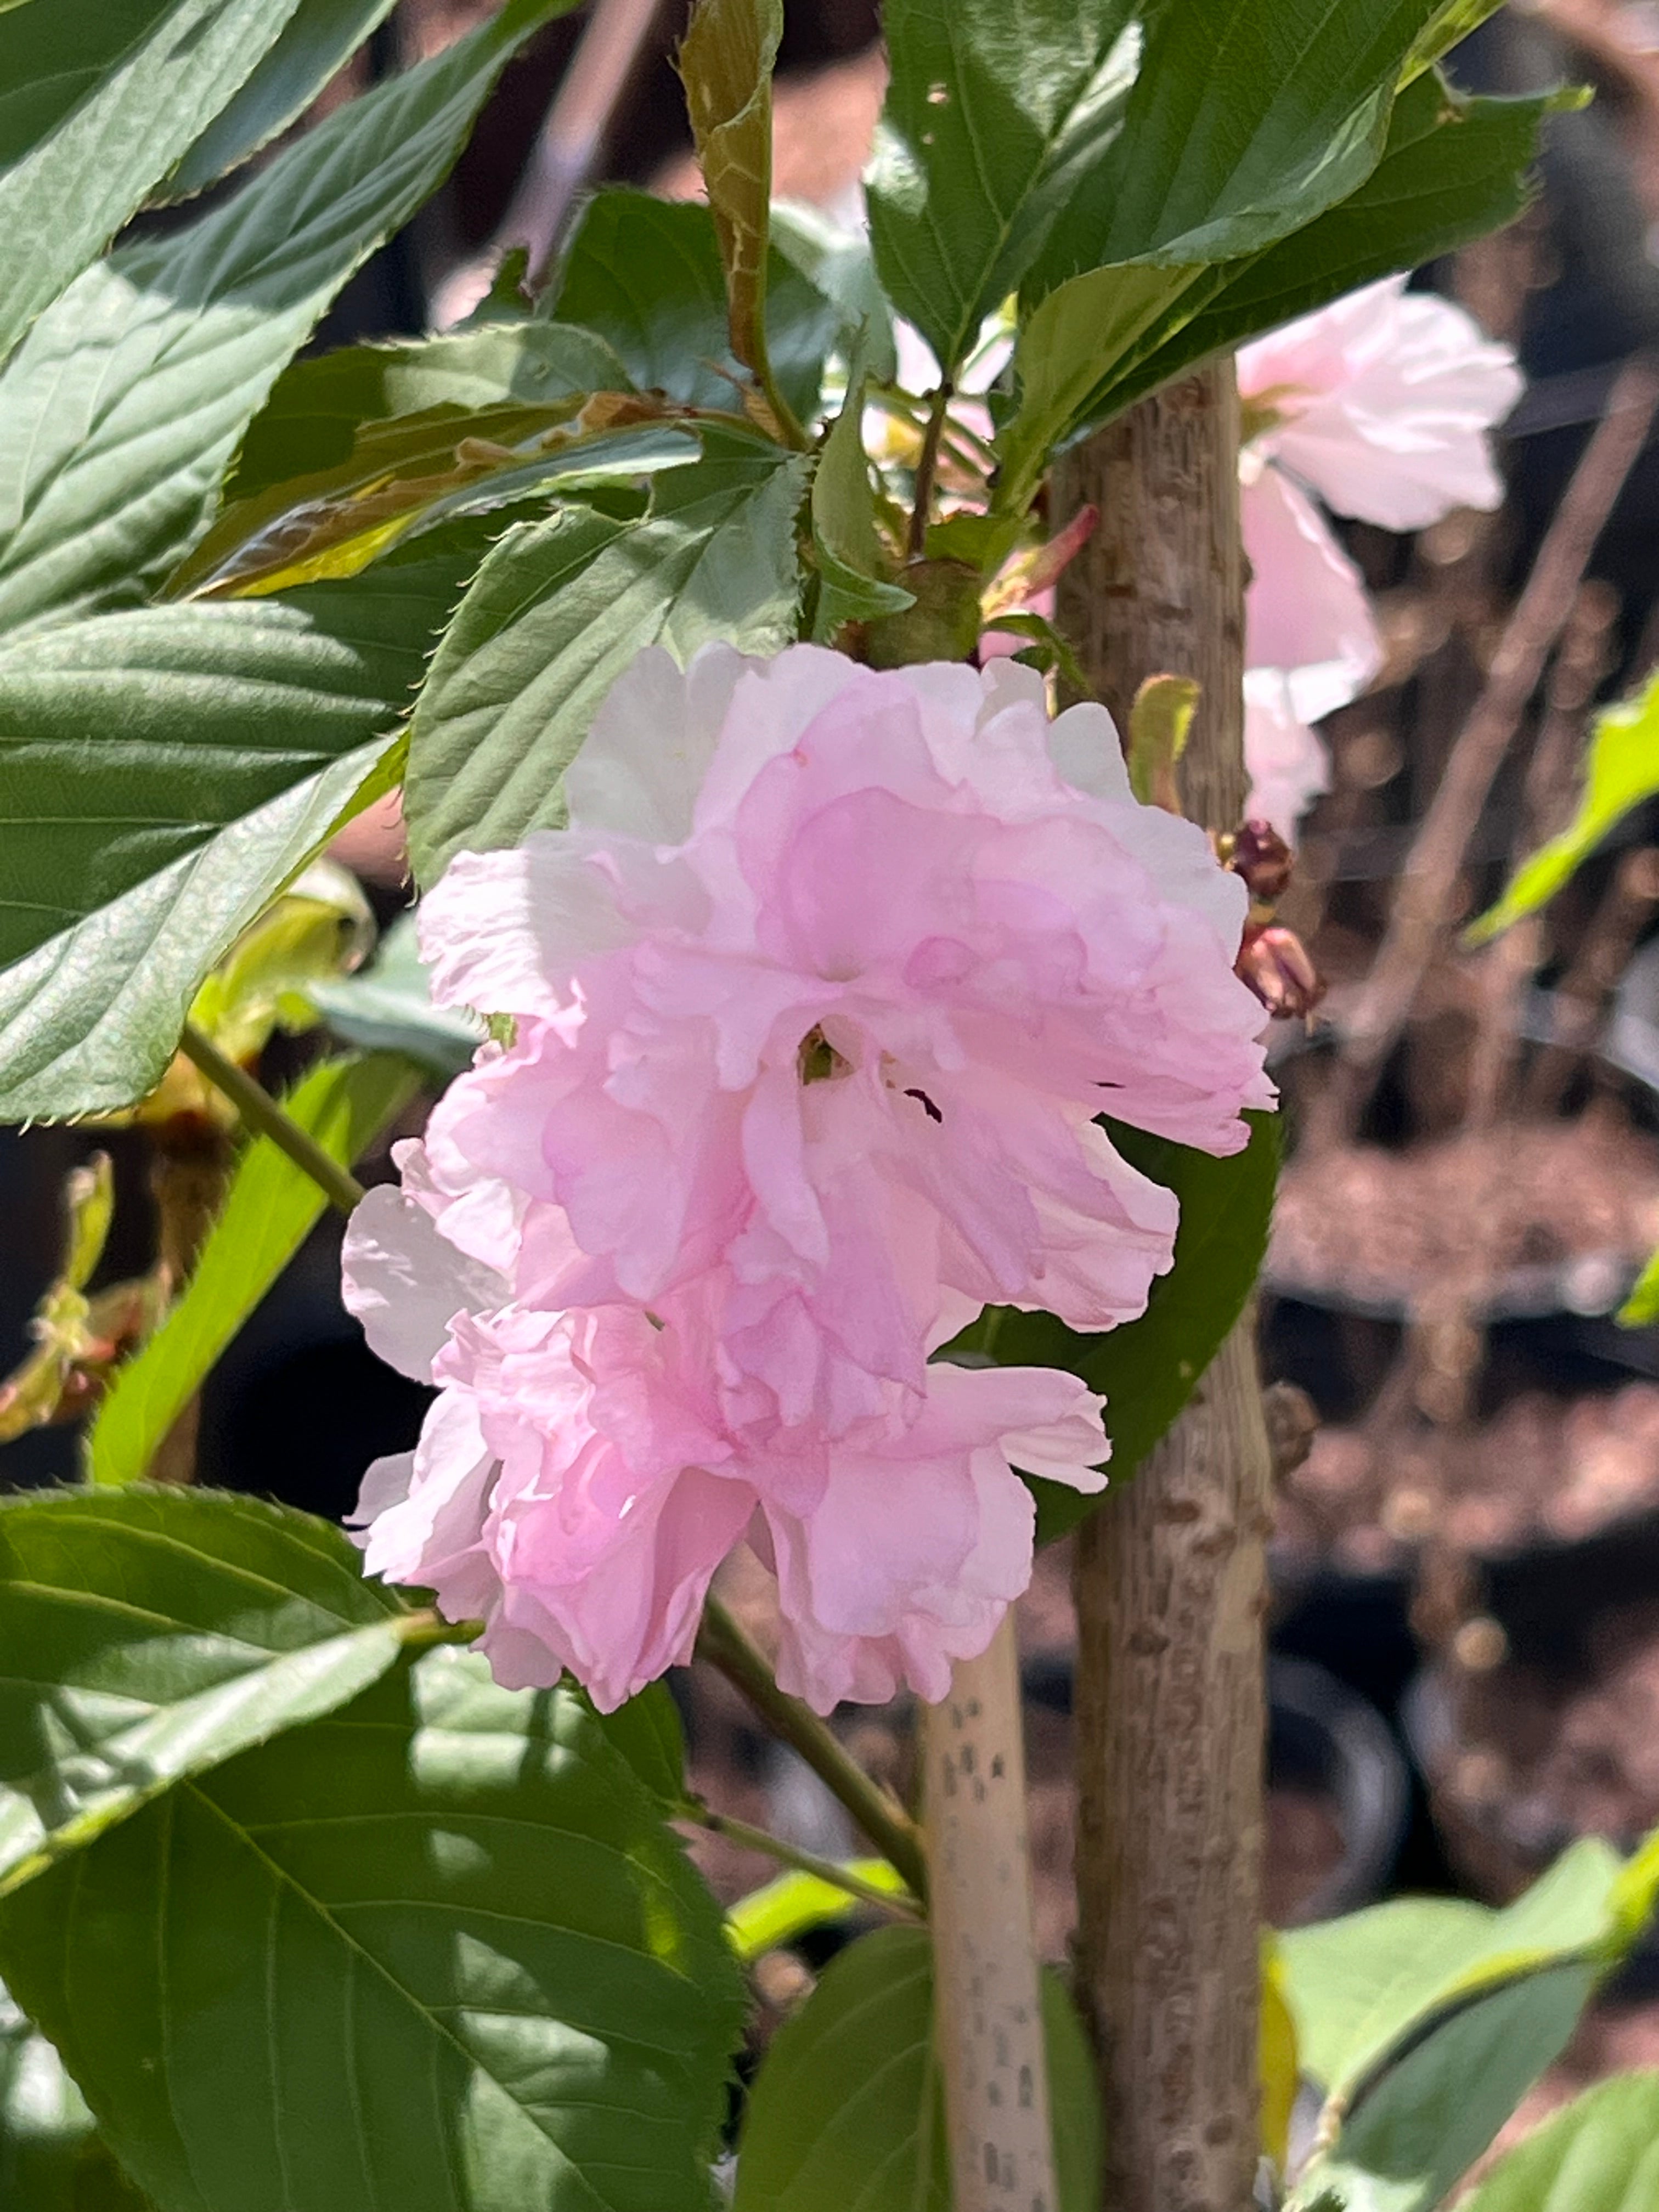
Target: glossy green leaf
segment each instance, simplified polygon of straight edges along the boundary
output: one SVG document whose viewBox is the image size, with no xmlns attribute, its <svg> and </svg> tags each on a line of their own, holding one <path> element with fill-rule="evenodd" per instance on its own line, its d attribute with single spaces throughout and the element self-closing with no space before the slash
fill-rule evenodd
<svg viewBox="0 0 1659 2212">
<path fill-rule="evenodd" d="M 1588 742 L 1584 786 L 1573 820 L 1523 865 L 1497 904 L 1479 919 L 1469 933 L 1472 941 L 1485 942 L 1552 899 L 1626 815 L 1659 793 L 1659 676 L 1653 677 L 1637 695 L 1599 713 L 1594 719 Z"/>
<path fill-rule="evenodd" d="M 1021 290 L 1032 302 L 1065 280 L 1092 269 L 1152 259 L 1177 268 L 1231 259 L 1262 250 L 1358 190 L 1376 167 L 1384 149 L 1398 80 L 1440 0 L 1370 0 L 1364 7 L 1333 6 L 1330 0 L 1164 0 L 1146 9 L 1143 52 L 1121 125 L 1101 156 L 1085 170 Z"/>
<path fill-rule="evenodd" d="M 611 186 L 593 195 L 572 238 L 549 311 L 556 320 L 599 333 L 621 358 L 634 386 L 702 408 L 741 413 L 748 379 L 731 347 L 726 285 L 720 244 L 710 209 L 696 203 L 669 203 L 634 189 Z M 843 312 L 775 248 L 769 260 L 766 294 L 768 347 L 772 374 L 788 406 L 804 421 L 817 416 L 825 361 L 843 326 Z"/>
<path fill-rule="evenodd" d="M 1358 191 L 1261 254 L 1207 270 L 1107 366 L 1075 415 L 1068 434 L 1112 416 L 1171 378 L 1220 352 L 1381 277 L 1429 262 L 1514 220 L 1533 198 L 1532 172 L 1545 117 L 1563 103 L 1560 96 L 1469 99 L 1454 93 L 1432 72 L 1419 77 L 1395 103 L 1383 159 Z"/>
<path fill-rule="evenodd" d="M 1633 1937 L 1632 1917 L 1620 1907 L 1623 1863 L 1607 1843 L 1591 1837 L 1573 1844 L 1522 1898 L 1501 1911 L 1455 1899 L 1398 1899 L 1346 1917 L 1283 1934 L 1279 1941 L 1304 2069 L 1337 2098 L 1349 2098 L 1395 2049 L 1418 2038 L 1427 2022 L 1504 1984 L 1564 1964 L 1587 1961 L 1606 1966 Z"/>
<path fill-rule="evenodd" d="M 88 1443 L 89 1474 L 97 1485 L 125 1485 L 142 1479 L 173 1424 L 318 1220 L 327 1201 L 321 1189 L 266 1137 L 252 1140 L 240 1157 L 225 1204 L 203 1249 L 189 1284 L 154 1336 L 118 1372 L 100 1406 Z M 325 1061 L 313 1068 L 283 1101 L 286 1112 L 342 1165 L 350 1166 L 406 1105 L 416 1089 L 416 1072 L 403 1060 L 379 1054 L 370 1058 Z"/>
<path fill-rule="evenodd" d="M 823 445 L 814 476 L 811 503 L 812 540 L 820 579 L 812 633 L 819 641 L 831 642 L 845 623 L 867 621 L 903 611 L 915 604 L 913 593 L 885 579 L 876 520 L 874 489 L 861 436 L 865 381 L 860 373 L 849 386 L 845 403 Z"/>
<path fill-rule="evenodd" d="M 299 118 L 395 6 L 397 0 L 300 0 L 274 44 L 167 178 L 164 196 L 171 200 L 195 193 L 235 168 Z"/>
<path fill-rule="evenodd" d="M 413 721 L 404 804 L 416 879 L 430 884 L 455 851 L 514 844 L 529 829 L 562 822 L 561 778 L 616 678 L 644 646 L 660 642 L 684 662 L 702 643 L 720 637 L 754 653 L 776 652 L 793 634 L 798 590 L 793 520 L 805 489 L 805 464 L 758 441 L 707 434 L 702 462 L 659 478 L 650 510 L 634 520 L 573 505 L 509 532 L 491 551 L 436 653 Z"/>
<path fill-rule="evenodd" d="M 514 45 L 569 0 L 507 0 L 506 7 L 443 53 L 339 110 L 293 143 L 232 196 L 181 229 L 134 243 L 86 272 L 39 320 L 0 375 L 0 629 L 49 615 L 138 604 L 169 570 L 204 523 L 225 465 L 276 377 L 351 270 L 428 197 L 456 157 L 473 117 Z"/>
<path fill-rule="evenodd" d="M 147 2212 L 146 2202 L 119 2166 L 98 2133 L 90 2112 L 53 2048 L 29 2023 L 3 1990 L 0 1988 L 0 2203 L 9 2212 Z"/>
<path fill-rule="evenodd" d="M 1120 123 L 1137 55 L 1133 0 L 889 0 L 883 20 L 892 70 L 867 190 L 870 228 L 878 271 L 895 305 L 923 333 L 945 369 L 952 372 L 977 337 L 982 320 L 1017 289 L 1046 241 L 1081 169 L 1097 158 Z"/>
<path fill-rule="evenodd" d="M 155 184 L 257 67 L 295 11 L 295 0 L 52 0 L 52 4 L 0 12 L 0 231 L 8 243 L 0 267 L 0 359 L 4 357 L 35 317 L 96 257 Z"/>
<path fill-rule="evenodd" d="M 0 1964 L 19 2000 L 58 2045 L 112 2145 L 164 2212 L 708 2212 L 712 2160 L 744 2006 L 740 1979 L 714 1905 L 651 1796 L 581 1698 L 568 1691 L 505 1692 L 474 1656 L 441 1651 L 384 1680 L 343 1710 L 185 1784 L 77 1859 L 0 1906 Z"/>
<path fill-rule="evenodd" d="M 20 634 L 0 648 L 0 1115 L 14 1118 L 117 1108 L 136 1099 L 161 1077 L 203 977 L 329 834 L 374 769 L 414 692 L 430 645 L 478 556 L 476 535 L 420 561 L 386 563 L 349 584 L 320 586 L 282 600 L 137 610 Z"/>
<path fill-rule="evenodd" d="M 790 1944 L 818 1928 L 838 1923 L 870 1909 L 866 1900 L 819 1875 L 790 1869 L 738 1900 L 726 1911 L 726 1930 L 740 1960 L 751 1964 L 769 1950 Z M 866 1885 L 898 1898 L 909 1895 L 903 1880 L 884 1858 L 864 1858 L 848 1862 L 846 1871 Z"/>
<path fill-rule="evenodd" d="M 26 1493 L 0 1504 L 0 1894 L 28 1884 L 58 1858 L 84 1848 L 178 1782 L 344 1702 L 387 1671 L 409 1640 L 432 1632 L 388 1591 L 362 1579 L 356 1550 L 338 1530 L 307 1515 L 228 1494 L 168 1487 Z"/>
<path fill-rule="evenodd" d="M 398 1054 L 444 1085 L 468 1066 L 485 1033 L 482 1024 L 462 1011 L 435 1006 L 431 1000 L 428 972 L 420 960 L 415 914 L 402 915 L 383 938 L 374 963 L 360 973 L 309 986 L 310 1001 L 336 1036 L 368 1052 Z"/>
<path fill-rule="evenodd" d="M 802 2008 L 775 2035 L 750 2093 L 740 2145 L 734 2212 L 949 2212 L 950 2191 L 941 2088 L 933 2046 L 932 1954 L 925 1929 L 894 1927 L 865 1936 L 834 1959 Z M 1100 2201 L 1100 2124 L 1093 2059 L 1070 2000 L 1055 1974 L 1045 1968 L 1042 1998 L 1049 2066 L 1059 2212 L 1096 2212 Z"/>
<path fill-rule="evenodd" d="M 1623 2075 L 1599 2083 L 1555 2114 L 1500 2161 L 1468 2203 L 1464 2212 L 1650 2212 L 1659 2201 L 1659 2071 Z"/>
<path fill-rule="evenodd" d="M 1595 1984 L 1594 1968 L 1577 1964 L 1553 1968 L 1511 1983 L 1455 2015 L 1393 2064 L 1344 2126 L 1331 2155 L 1311 2165 L 1287 2211 L 1305 2212 L 1332 2191 L 1346 2212 L 1431 2212 L 1490 2144 L 1523 2096 L 1565 2047 Z"/>
<path fill-rule="evenodd" d="M 1112 1142 L 1132 1165 L 1176 1191 L 1182 1204 L 1172 1269 L 1153 1282 L 1146 1312 L 1138 1320 L 1097 1336 L 1076 1335 L 1052 1316 L 999 1308 L 958 1341 L 965 1347 L 991 1353 L 999 1364 L 1057 1366 L 1076 1373 L 1107 1399 L 1104 1419 L 1113 1445 L 1109 1469 L 1113 1482 L 1126 1480 L 1173 1423 L 1243 1309 L 1266 1253 L 1279 1163 L 1279 1125 L 1276 1116 L 1252 1114 L 1253 1134 L 1246 1150 L 1227 1160 L 1112 1124 Z M 1034 1478 L 1040 1541 L 1052 1540 L 1087 1515 L 1098 1500 Z"/>
<path fill-rule="evenodd" d="M 677 59 L 725 271 L 731 347 L 735 357 L 764 382 L 769 376 L 766 315 L 772 148 L 771 78 L 783 27 L 782 0 L 696 0 Z"/>
</svg>

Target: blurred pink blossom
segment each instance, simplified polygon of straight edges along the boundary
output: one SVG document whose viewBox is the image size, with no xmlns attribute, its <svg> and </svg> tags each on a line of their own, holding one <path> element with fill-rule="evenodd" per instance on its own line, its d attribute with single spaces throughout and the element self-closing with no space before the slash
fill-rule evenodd
<svg viewBox="0 0 1659 2212">
<path fill-rule="evenodd" d="M 1232 973 L 1247 902 L 1194 826 L 1133 801 L 1110 718 L 1088 705 L 1049 721 L 1040 678 L 1011 662 L 877 672 L 804 645 L 767 664 L 711 647 L 683 674 L 665 653 L 642 654 L 614 690 L 566 780 L 570 824 L 507 852 L 460 855 L 422 907 L 422 940 L 438 1000 L 512 1017 L 512 1042 L 488 1044 L 434 1110 L 424 1145 L 403 1154 L 403 1188 L 365 1200 L 347 1246 L 348 1297 L 386 1353 L 446 1385 L 411 1471 L 366 1487 L 370 1564 L 434 1584 L 491 1620 L 494 1652 L 527 1635 L 611 1698 L 682 1656 L 714 1565 L 746 1527 L 779 1574 L 790 1676 L 811 1697 L 887 1696 L 900 1674 L 937 1696 L 952 1658 L 981 1649 L 1030 1570 L 1029 1515 L 1007 1470 L 1047 1451 L 1083 1483 L 1105 1449 L 1089 1394 L 1045 1370 L 943 1371 L 927 1360 L 988 1303 L 1045 1308 L 1088 1331 L 1135 1316 L 1172 1255 L 1176 1201 L 1123 1161 L 1094 1118 L 1100 1113 L 1222 1153 L 1245 1141 L 1240 1107 L 1270 1103 L 1254 997 Z"/>
<path fill-rule="evenodd" d="M 1522 383 L 1510 348 L 1486 339 L 1464 310 L 1431 294 L 1409 292 L 1403 276 L 1368 286 L 1240 349 L 1239 391 L 1257 429 L 1243 455 L 1243 529 L 1253 574 L 1247 606 L 1247 755 L 1255 787 L 1251 805 L 1287 836 L 1328 778 L 1322 743 L 1306 726 L 1358 695 L 1381 667 L 1381 647 L 1359 573 L 1334 538 L 1309 494 L 1333 512 L 1396 530 L 1420 529 L 1460 506 L 1492 509 L 1503 497 L 1487 435 L 1513 409 Z"/>
</svg>

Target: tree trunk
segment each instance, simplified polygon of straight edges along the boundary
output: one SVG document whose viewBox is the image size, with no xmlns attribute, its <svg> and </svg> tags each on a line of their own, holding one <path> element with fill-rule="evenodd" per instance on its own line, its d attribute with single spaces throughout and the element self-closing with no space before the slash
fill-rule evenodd
<svg viewBox="0 0 1659 2212">
<path fill-rule="evenodd" d="M 1078 1609 L 1079 1992 L 1097 2037 L 1105 2109 L 1108 2212 L 1243 2212 L 1252 2200 L 1260 2141 L 1257 2058 L 1265 1697 L 1262 1638 L 1271 1474 L 1250 1316 L 1220 1352 L 1170 1437 L 1080 1529 L 1074 1578 Z M 1237 392 L 1230 361 L 1158 393 L 1064 459 L 1056 475 L 1055 523 L 1087 501 L 1101 510 L 1099 531 L 1060 581 L 1059 620 L 1121 729 L 1140 682 L 1158 672 L 1196 676 L 1203 690 L 1181 774 L 1186 812 L 1215 830 L 1237 825 L 1247 788 L 1243 755 L 1243 560 L 1239 531 Z"/>
<path fill-rule="evenodd" d="M 929 1861 L 930 1923 L 934 1954 L 936 2041 L 945 2088 L 955 2212 L 1056 2212 L 1049 2103 L 1031 1899 L 1019 1674 L 1013 1614 L 1008 1613 L 985 1655 L 955 1667 L 951 1694 L 938 1706 L 923 1707 L 924 1799 Z"/>
</svg>

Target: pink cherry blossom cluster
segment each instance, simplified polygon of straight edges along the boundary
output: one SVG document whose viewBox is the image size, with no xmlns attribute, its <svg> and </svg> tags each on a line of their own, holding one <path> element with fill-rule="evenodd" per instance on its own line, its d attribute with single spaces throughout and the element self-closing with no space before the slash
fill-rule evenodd
<svg viewBox="0 0 1659 2212">
<path fill-rule="evenodd" d="M 1325 744 L 1309 726 L 1359 695 L 1380 671 L 1382 650 L 1364 582 L 1316 507 L 1398 531 L 1420 529 L 1461 507 L 1492 509 L 1504 491 L 1489 450 L 1489 432 L 1511 411 L 1522 386 L 1510 349 L 1486 339 L 1465 311 L 1430 294 L 1408 291 L 1401 276 L 1367 287 L 1242 348 L 1237 358 L 1240 392 L 1249 411 L 1267 420 L 1243 454 L 1243 532 L 1253 575 L 1247 604 L 1246 752 L 1253 785 L 1250 810 L 1287 836 L 1329 779 Z"/>
<path fill-rule="evenodd" d="M 1066 1372 L 931 1361 L 988 1304 L 1048 1309 L 1085 1332 L 1134 1316 L 1171 1259 L 1176 1202 L 1121 1158 L 1097 1120 L 1101 1114 L 1223 1154 L 1244 1143 L 1242 1107 L 1268 1104 L 1257 1001 L 1233 974 L 1247 896 L 1194 826 L 1134 802 L 1109 717 L 1086 705 L 1049 720 L 1041 681 L 1025 667 L 933 665 L 881 674 L 804 645 L 763 663 L 710 647 L 683 672 L 659 649 L 643 653 L 616 687 L 568 776 L 568 827 L 506 852 L 459 855 L 422 907 L 421 939 L 438 1000 L 510 1018 L 398 1155 L 402 1182 L 369 1192 L 347 1237 L 347 1298 L 380 1355 L 440 1386 L 416 1453 L 372 1468 L 360 1504 L 370 1570 L 434 1589 L 452 1618 L 476 1617 L 501 1680 L 544 1685 L 569 1668 L 609 1709 L 689 1654 L 711 1576 L 745 1536 L 776 1574 L 782 1629 L 779 1680 L 815 1705 L 945 1692 L 952 1660 L 980 1652 L 1030 1574 L 1033 1507 L 1016 1468 L 1094 1490 L 1107 1452 L 1099 1400 Z"/>
</svg>

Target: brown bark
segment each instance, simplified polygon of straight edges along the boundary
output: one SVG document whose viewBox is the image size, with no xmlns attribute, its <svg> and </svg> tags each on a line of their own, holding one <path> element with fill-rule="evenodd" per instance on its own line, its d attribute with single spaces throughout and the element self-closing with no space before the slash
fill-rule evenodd
<svg viewBox="0 0 1659 2212">
<path fill-rule="evenodd" d="M 1262 1627 L 1272 1472 L 1249 1316 L 1246 1316 L 1202 1379 L 1185 1414 L 1129 1484 L 1111 1491 L 1078 1540 L 1079 1987 L 1099 2050 L 1108 2142 L 1108 2212 L 1245 2212 L 1259 2161 L 1257 2052 L 1265 1695 Z M 1237 392 L 1231 363 L 1219 364 L 1158 394 L 1066 458 L 1056 478 L 1056 522 L 1086 501 L 1100 508 L 1101 527 L 1060 583 L 1059 619 L 1121 728 L 1139 683 L 1161 672 L 1196 676 L 1203 691 L 1182 772 L 1186 811 L 1212 830 L 1237 825 L 1246 791 L 1243 743 L 1243 562 L 1238 526 Z"/>
</svg>

